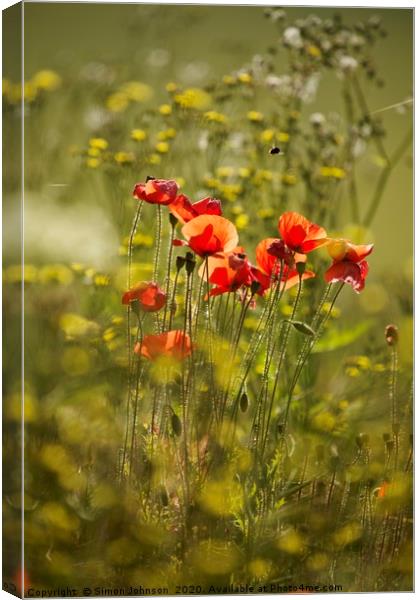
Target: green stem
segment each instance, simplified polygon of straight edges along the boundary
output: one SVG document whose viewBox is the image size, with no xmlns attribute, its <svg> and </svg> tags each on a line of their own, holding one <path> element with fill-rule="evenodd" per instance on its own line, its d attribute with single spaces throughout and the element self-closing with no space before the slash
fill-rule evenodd
<svg viewBox="0 0 420 600">
<path fill-rule="evenodd" d="M 345 283 L 341 283 L 338 288 L 337 292 L 334 296 L 327 314 L 321 321 L 314 336 L 310 341 L 305 343 L 300 354 L 292 380 L 288 395 L 285 413 L 283 423 L 283 432 L 286 431 L 290 406 L 294 391 L 298 380 L 302 370 L 316 342 L 319 338 L 323 330 L 323 329 L 331 314 L 335 303 Z M 324 294 L 315 316 L 319 315 L 322 309 L 322 304 L 324 303 L 326 295 Z M 331 283 L 327 288 L 328 292 L 331 287 Z"/>
<path fill-rule="evenodd" d="M 409 131 L 391 157 L 381 174 L 374 192 L 372 200 L 365 217 L 363 223 L 365 227 L 369 227 L 373 220 L 379 207 L 387 182 L 393 170 L 404 155 L 412 140 L 412 127 Z"/>
</svg>

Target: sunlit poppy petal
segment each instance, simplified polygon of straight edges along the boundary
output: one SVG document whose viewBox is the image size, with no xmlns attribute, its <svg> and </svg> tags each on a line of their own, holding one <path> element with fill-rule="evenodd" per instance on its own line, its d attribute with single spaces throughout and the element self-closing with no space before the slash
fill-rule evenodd
<svg viewBox="0 0 420 600">
<path fill-rule="evenodd" d="M 368 271 L 368 265 L 366 261 L 362 261 L 361 263 L 357 263 L 347 260 L 334 262 L 326 272 L 325 275 L 325 280 L 330 283 L 341 282 L 348 284 L 358 293 L 364 289 L 365 281 Z"/>
<path fill-rule="evenodd" d="M 134 301 L 138 301 L 140 309 L 146 312 L 152 312 L 160 310 L 166 304 L 166 296 L 162 289 L 155 282 L 139 282 L 122 295 L 122 304 L 127 305 Z"/>
<path fill-rule="evenodd" d="M 295 212 L 287 212 L 281 215 L 278 225 L 279 232 L 283 240 L 291 250 L 303 253 L 309 252 L 327 243 L 328 239 L 325 229 L 311 222 L 302 215 Z"/>
<path fill-rule="evenodd" d="M 192 345 L 190 337 L 181 330 L 173 330 L 164 333 L 153 335 L 148 335 L 144 337 L 142 343 L 138 342 L 134 348 L 134 352 L 152 361 L 156 360 L 162 357 L 170 358 L 175 360 L 180 361 L 189 356 L 192 350 Z"/>
<path fill-rule="evenodd" d="M 183 226 L 182 232 L 192 250 L 197 254 L 204 257 L 212 255 L 219 252 L 229 252 L 234 250 L 238 243 L 238 235 L 235 226 L 228 220 L 218 215 L 201 215 L 193 219 Z"/>
<path fill-rule="evenodd" d="M 219 200 L 208 197 L 192 204 L 186 195 L 180 194 L 176 198 L 170 205 L 169 208 L 171 212 L 180 222 L 184 224 L 201 215 L 222 215 L 221 203 Z"/>
<path fill-rule="evenodd" d="M 355 262 L 359 262 L 367 257 L 373 251 L 373 244 L 363 245 L 356 245 L 345 239 L 332 239 L 328 242 L 327 249 L 328 253 L 335 261 L 348 260 Z"/>
</svg>

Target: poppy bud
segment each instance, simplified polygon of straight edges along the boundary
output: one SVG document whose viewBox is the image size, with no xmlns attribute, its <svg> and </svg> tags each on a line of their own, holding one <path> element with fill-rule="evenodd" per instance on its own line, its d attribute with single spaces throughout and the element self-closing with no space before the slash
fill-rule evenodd
<svg viewBox="0 0 420 600">
<path fill-rule="evenodd" d="M 385 337 L 386 341 L 389 346 L 393 346 L 397 344 L 398 340 L 398 329 L 395 325 L 391 324 L 386 327 L 385 332 Z"/>
<path fill-rule="evenodd" d="M 305 263 L 303 262 L 297 262 L 296 265 L 296 270 L 301 278 L 305 271 Z"/>
<path fill-rule="evenodd" d="M 196 262 L 194 258 L 193 258 L 186 257 L 186 270 L 188 274 L 192 274 L 195 268 L 196 264 Z"/>
<path fill-rule="evenodd" d="M 382 436 L 384 442 L 386 443 L 391 439 L 391 435 L 388 433 L 384 433 Z"/>
<path fill-rule="evenodd" d="M 394 444 L 393 440 L 388 440 L 386 443 L 386 448 L 389 455 L 393 450 L 394 448 Z"/>
<path fill-rule="evenodd" d="M 279 435 L 283 435 L 285 430 L 285 427 L 283 423 L 279 423 L 278 422 L 277 429 Z"/>
<path fill-rule="evenodd" d="M 252 295 L 255 295 L 259 290 L 261 286 L 260 282 L 259 282 L 255 280 L 251 283 L 251 287 L 250 287 Z"/>
<path fill-rule="evenodd" d="M 301 321 L 289 321 L 293 326 L 296 330 L 305 335 L 311 336 L 315 336 L 315 331 L 307 324 Z"/>
<path fill-rule="evenodd" d="M 179 255 L 176 259 L 176 267 L 177 271 L 180 271 L 182 269 L 186 262 L 184 257 L 180 256 Z"/>
<path fill-rule="evenodd" d="M 173 229 L 175 227 L 178 221 L 177 217 L 174 214 L 170 213 L 169 214 L 169 221 Z"/>
<path fill-rule="evenodd" d="M 241 396 L 240 399 L 240 408 L 242 412 L 246 412 L 249 404 L 248 397 L 248 396 L 245 391 Z"/>
<path fill-rule="evenodd" d="M 182 425 L 181 421 L 178 416 L 174 413 L 173 413 L 171 417 L 171 422 L 173 433 L 178 437 L 181 435 L 182 431 Z"/>
</svg>

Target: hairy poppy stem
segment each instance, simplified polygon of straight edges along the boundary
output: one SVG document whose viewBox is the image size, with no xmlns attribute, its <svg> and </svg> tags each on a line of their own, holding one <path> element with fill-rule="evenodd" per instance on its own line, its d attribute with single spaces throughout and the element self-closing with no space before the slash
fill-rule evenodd
<svg viewBox="0 0 420 600">
<path fill-rule="evenodd" d="M 304 344 L 300 353 L 289 391 L 283 423 L 283 430 L 285 433 L 287 425 L 290 405 L 297 382 L 304 366 L 316 342 L 319 338 L 323 330 L 323 329 L 331 314 L 335 303 L 344 285 L 344 282 L 339 285 L 338 289 L 333 298 L 327 314 L 324 318 L 322 318 L 317 328 L 313 327 L 311 328 L 315 330 L 315 335 L 308 341 Z M 326 292 L 322 298 L 314 317 L 313 322 L 318 319 L 321 313 L 323 304 L 328 296 L 332 283 L 327 286 Z"/>
<path fill-rule="evenodd" d="M 128 368 L 128 379 L 127 384 L 128 390 L 127 395 L 126 418 L 126 432 L 125 436 L 122 460 L 121 461 L 120 476 L 121 482 L 123 478 L 128 444 L 128 436 L 129 426 L 131 397 L 132 357 L 131 324 L 131 309 L 129 304 L 127 307 L 127 346 Z M 131 286 L 132 254 L 133 256 L 133 242 L 141 216 L 143 205 L 143 200 L 140 200 L 133 221 L 128 244 L 127 287 L 128 291 Z"/>
<path fill-rule="evenodd" d="M 302 288 L 302 275 L 299 279 L 298 289 L 293 306 L 292 313 L 289 321 L 283 323 L 279 352 L 280 352 L 279 360 L 277 365 L 275 379 L 270 401 L 266 422 L 262 424 L 264 430 L 264 434 L 262 441 L 261 455 L 263 456 L 267 442 L 273 407 L 281 370 L 286 353 L 290 332 L 292 326 L 291 322 L 295 319 L 300 301 Z M 272 358 L 274 351 L 274 349 L 270 357 Z M 266 398 L 263 402 L 265 407 Z M 268 383 L 267 385 L 267 392 L 268 390 Z"/>
<path fill-rule="evenodd" d="M 165 281 L 165 292 L 166 300 L 164 309 L 162 329 L 165 330 L 166 324 L 168 305 L 168 301 L 170 289 L 171 276 L 170 278 L 173 252 L 173 242 L 175 234 L 175 225 L 171 223 L 171 233 L 169 243 L 168 255 L 167 264 L 167 269 Z M 172 310 L 172 305 L 169 309 Z"/>
</svg>

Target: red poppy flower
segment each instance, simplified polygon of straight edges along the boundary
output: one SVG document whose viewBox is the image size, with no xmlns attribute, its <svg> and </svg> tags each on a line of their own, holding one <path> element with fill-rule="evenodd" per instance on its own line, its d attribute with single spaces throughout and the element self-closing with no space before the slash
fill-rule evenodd
<svg viewBox="0 0 420 600">
<path fill-rule="evenodd" d="M 286 212 L 279 218 L 278 227 L 279 231 L 282 238 L 286 244 L 291 250 L 302 253 L 307 253 L 327 243 L 328 239 L 325 229 L 311 222 L 303 216 L 295 212 Z"/>
<path fill-rule="evenodd" d="M 271 252 L 273 248 L 280 241 L 275 238 L 266 238 L 257 245 L 256 252 L 256 258 L 257 264 L 262 273 L 270 278 L 277 279 L 281 271 L 281 266 L 279 258 Z M 286 282 L 285 289 L 289 289 L 299 283 L 299 274 L 296 269 L 295 262 L 306 262 L 306 256 L 303 254 L 294 253 L 294 258 L 293 263 L 289 261 L 289 265 L 284 264 L 282 274 L 282 282 Z M 315 277 L 315 273 L 311 271 L 305 271 L 302 276 L 302 280 L 304 280 Z"/>
<path fill-rule="evenodd" d="M 373 250 L 373 244 L 363 245 L 356 245 L 345 239 L 330 239 L 327 246 L 327 250 L 330 256 L 335 261 L 349 260 L 356 263 L 361 261 L 367 257 Z"/>
<path fill-rule="evenodd" d="M 153 204 L 168 205 L 174 201 L 178 192 L 178 184 L 173 180 L 155 179 L 151 178 L 145 183 L 136 183 L 133 193 L 133 196 L 139 200 L 144 200 L 149 203 Z"/>
<path fill-rule="evenodd" d="M 196 217 L 204 214 L 221 216 L 222 214 L 221 204 L 220 200 L 208 197 L 194 203 L 191 203 L 187 196 L 180 194 L 174 200 L 169 207 L 169 209 L 181 223 L 186 223 Z"/>
<path fill-rule="evenodd" d="M 347 260 L 340 261 L 334 262 L 326 272 L 325 275 L 325 280 L 329 283 L 343 282 L 351 285 L 355 292 L 360 293 L 364 288 L 366 279 L 368 272 L 368 262 L 363 260 L 358 263 Z"/>
<path fill-rule="evenodd" d="M 174 240 L 174 245 L 187 245 L 198 255 L 204 257 L 213 255 L 217 253 L 227 253 L 234 250 L 238 243 L 238 235 L 235 226 L 228 220 L 218 215 L 200 215 L 187 223 L 182 227 L 182 232 L 187 241 Z"/>
<path fill-rule="evenodd" d="M 373 251 L 373 244 L 365 245 L 356 245 L 344 239 L 337 239 L 335 240 L 329 240 L 327 250 L 334 261 L 325 274 L 325 280 L 330 283 L 333 283 L 341 281 L 350 285 L 359 294 L 364 288 L 365 282 L 368 272 L 368 262 L 363 259 Z"/>
<path fill-rule="evenodd" d="M 144 337 L 142 342 L 139 342 L 135 345 L 134 352 L 152 361 L 160 358 L 165 357 L 180 361 L 189 356 L 192 350 L 192 345 L 190 337 L 181 330 L 173 330 L 164 333 L 153 335 L 148 335 Z"/>
<path fill-rule="evenodd" d="M 243 286 L 250 286 L 255 279 L 252 272 L 252 266 L 241 247 L 230 253 L 208 257 L 209 282 L 217 286 L 210 291 L 210 296 L 214 296 L 230 292 L 236 291 Z M 206 267 L 204 263 L 200 268 L 199 273 L 201 277 L 206 278 Z"/>
<path fill-rule="evenodd" d="M 152 312 L 160 310 L 166 304 L 166 295 L 156 282 L 140 282 L 135 284 L 132 288 L 123 294 L 121 303 L 127 305 L 134 301 L 138 301 L 140 309 L 146 312 Z"/>
</svg>

